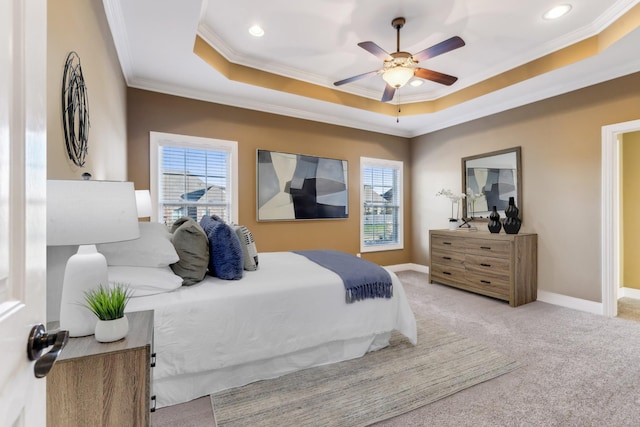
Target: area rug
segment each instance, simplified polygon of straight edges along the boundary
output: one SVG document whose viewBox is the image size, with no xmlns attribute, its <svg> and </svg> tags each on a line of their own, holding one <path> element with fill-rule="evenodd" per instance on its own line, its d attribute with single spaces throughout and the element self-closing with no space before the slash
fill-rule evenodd
<svg viewBox="0 0 640 427">
<path fill-rule="evenodd" d="M 472 386 L 510 372 L 518 367 L 518 363 L 511 358 L 426 320 L 418 320 L 418 345 L 414 346 L 399 334 L 393 334 L 388 347 L 357 359 L 305 370 L 221 392 L 211 396 L 217 427 L 248 426 L 274 427 L 327 426 L 364 426 L 405 413 Z"/>
</svg>

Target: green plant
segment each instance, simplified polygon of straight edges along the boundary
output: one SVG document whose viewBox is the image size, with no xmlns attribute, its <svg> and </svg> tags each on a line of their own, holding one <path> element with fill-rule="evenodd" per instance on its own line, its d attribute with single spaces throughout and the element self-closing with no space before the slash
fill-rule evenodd
<svg viewBox="0 0 640 427">
<path fill-rule="evenodd" d="M 93 289 L 85 292 L 85 307 L 91 311 L 101 320 L 114 320 L 123 317 L 125 308 L 131 296 L 131 292 L 128 287 L 122 284 L 116 284 L 111 287 L 106 287 L 99 285 L 97 289 Z"/>
</svg>

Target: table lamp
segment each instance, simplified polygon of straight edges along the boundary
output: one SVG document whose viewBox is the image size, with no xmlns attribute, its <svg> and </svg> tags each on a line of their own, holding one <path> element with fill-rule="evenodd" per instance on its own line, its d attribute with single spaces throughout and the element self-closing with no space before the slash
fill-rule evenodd
<svg viewBox="0 0 640 427">
<path fill-rule="evenodd" d="M 150 194 L 150 190 L 135 190 L 136 203 L 137 207 L 137 212 L 138 218 L 146 218 L 151 216 L 152 212 L 152 207 Z"/>
<path fill-rule="evenodd" d="M 79 245 L 77 254 L 71 256 L 66 264 L 62 289 L 60 313 L 60 329 L 69 331 L 71 337 L 86 336 L 94 333 L 97 317 L 84 306 L 85 291 L 96 288 L 100 285 L 108 286 L 107 263 L 105 257 L 97 251 L 95 244 L 131 240 L 139 238 L 136 202 L 133 183 L 129 182 L 68 180 L 47 180 L 47 245 L 56 246 Z"/>
</svg>

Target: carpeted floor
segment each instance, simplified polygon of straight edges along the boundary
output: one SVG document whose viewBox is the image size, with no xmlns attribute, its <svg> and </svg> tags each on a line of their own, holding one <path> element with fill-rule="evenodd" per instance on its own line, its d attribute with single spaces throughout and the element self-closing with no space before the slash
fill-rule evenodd
<svg viewBox="0 0 640 427">
<path fill-rule="evenodd" d="M 620 318 L 637 321 L 640 321 L 640 299 L 636 299 L 627 297 L 622 298 L 618 299 L 618 317 Z"/>
<path fill-rule="evenodd" d="M 417 319 L 429 319 L 449 330 L 470 338 L 517 360 L 521 367 L 510 373 L 466 389 L 425 406 L 374 425 L 379 427 L 468 426 L 618 426 L 636 426 L 640 417 L 640 369 L 636 366 L 640 360 L 640 323 L 620 318 L 613 319 L 539 302 L 513 308 L 506 303 L 445 286 L 428 283 L 427 274 L 401 271 L 400 276 Z M 183 427 L 214 426 L 209 398 L 202 398 L 189 403 L 160 409 L 151 418 L 155 427 L 179 425 Z M 198 412 L 207 416 L 193 415 Z"/>
</svg>

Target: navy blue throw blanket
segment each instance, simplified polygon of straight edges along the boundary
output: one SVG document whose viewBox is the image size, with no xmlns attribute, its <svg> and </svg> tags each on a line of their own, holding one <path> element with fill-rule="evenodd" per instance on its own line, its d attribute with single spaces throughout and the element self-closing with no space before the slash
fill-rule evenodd
<svg viewBox="0 0 640 427">
<path fill-rule="evenodd" d="M 304 256 L 316 263 L 338 274 L 343 280 L 346 292 L 346 302 L 351 303 L 368 298 L 391 298 L 393 294 L 393 288 L 391 278 L 387 271 L 383 268 L 375 264 L 357 257 L 341 252 L 330 250 L 308 250 L 306 251 L 293 251 L 293 252 Z"/>
</svg>

